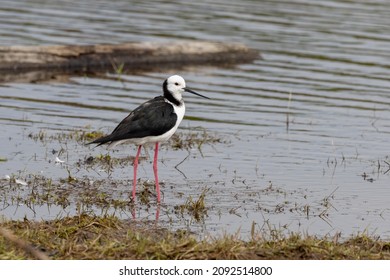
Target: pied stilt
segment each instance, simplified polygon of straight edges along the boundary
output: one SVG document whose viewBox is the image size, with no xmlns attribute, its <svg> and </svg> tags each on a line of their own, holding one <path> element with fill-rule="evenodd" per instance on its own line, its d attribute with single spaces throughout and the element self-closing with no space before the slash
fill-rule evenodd
<svg viewBox="0 0 390 280">
<path fill-rule="evenodd" d="M 164 81 L 163 86 L 163 96 L 159 96 L 144 103 L 131 112 L 128 116 L 121 121 L 111 134 L 104 136 L 93 141 L 87 144 L 98 144 L 97 146 L 108 143 L 108 148 L 112 148 L 119 144 L 126 143 L 138 144 L 138 148 L 134 162 L 134 171 L 132 197 L 134 202 L 136 195 L 136 184 L 138 161 L 142 145 L 154 143 L 155 147 L 153 166 L 157 196 L 157 202 L 160 202 L 160 191 L 158 179 L 158 171 L 157 164 L 159 143 L 167 141 L 176 131 L 185 114 L 185 105 L 182 97 L 182 93 L 187 92 L 209 99 L 209 98 L 198 93 L 186 87 L 185 81 L 181 76 L 173 75 Z"/>
</svg>

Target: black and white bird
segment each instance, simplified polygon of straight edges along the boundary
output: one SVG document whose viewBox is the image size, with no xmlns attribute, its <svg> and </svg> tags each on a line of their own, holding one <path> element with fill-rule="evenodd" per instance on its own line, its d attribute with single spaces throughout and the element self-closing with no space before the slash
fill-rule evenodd
<svg viewBox="0 0 390 280">
<path fill-rule="evenodd" d="M 142 104 L 134 110 L 125 118 L 118 125 L 111 134 L 99 138 L 87 144 L 98 144 L 97 146 L 108 144 L 108 148 L 112 148 L 119 144 L 126 143 L 136 144 L 138 148 L 134 162 L 134 171 L 132 197 L 134 202 L 136 195 L 136 185 L 138 161 L 142 145 L 149 144 L 155 144 L 155 149 L 153 166 L 157 196 L 157 202 L 160 202 L 160 191 L 158 177 L 158 171 L 157 164 L 159 143 L 167 141 L 176 131 L 184 116 L 185 112 L 185 105 L 182 96 L 183 92 L 188 92 L 204 98 L 210 99 L 186 87 L 185 81 L 181 76 L 173 75 L 164 81 L 163 86 L 163 95 L 150 100 Z"/>
</svg>

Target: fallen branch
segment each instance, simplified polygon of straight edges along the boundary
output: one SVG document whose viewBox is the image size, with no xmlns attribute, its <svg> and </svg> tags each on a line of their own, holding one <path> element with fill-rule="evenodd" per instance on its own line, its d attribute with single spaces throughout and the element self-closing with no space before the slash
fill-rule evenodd
<svg viewBox="0 0 390 280">
<path fill-rule="evenodd" d="M 31 255 L 35 258 L 41 260 L 48 260 L 50 259 L 46 254 L 39 250 L 35 248 L 30 244 L 14 235 L 10 230 L 0 227 L 0 235 L 1 235 L 7 240 L 11 242 L 18 248 Z"/>
<path fill-rule="evenodd" d="M 0 72 L 21 71 L 27 71 L 47 69 L 81 70 L 86 71 L 95 71 L 96 69 L 108 67 L 112 69 L 113 65 L 125 65 L 127 69 L 138 69 L 144 67 L 168 64 L 185 65 L 204 64 L 227 63 L 241 63 L 251 61 L 259 55 L 258 51 L 249 48 L 242 44 L 199 41 L 172 41 L 164 43 L 156 42 L 151 42 L 93 45 L 33 46 L 0 46 Z"/>
</svg>

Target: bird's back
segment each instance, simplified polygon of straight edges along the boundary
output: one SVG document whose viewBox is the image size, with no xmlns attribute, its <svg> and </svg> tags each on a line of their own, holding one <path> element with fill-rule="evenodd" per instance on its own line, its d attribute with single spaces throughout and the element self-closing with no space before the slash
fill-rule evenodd
<svg viewBox="0 0 390 280">
<path fill-rule="evenodd" d="M 159 96 L 142 104 L 134 110 L 125 118 L 121 121 L 111 134 L 97 139 L 90 143 L 93 143 L 101 145 L 106 143 L 110 143 L 123 140 L 129 140 L 161 135 L 175 127 L 177 118 L 173 105 L 167 102 L 163 96 Z"/>
</svg>

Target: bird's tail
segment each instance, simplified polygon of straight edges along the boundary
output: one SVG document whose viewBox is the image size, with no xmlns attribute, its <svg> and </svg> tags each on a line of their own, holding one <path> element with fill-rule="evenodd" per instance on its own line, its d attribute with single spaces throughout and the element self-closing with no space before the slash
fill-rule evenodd
<svg viewBox="0 0 390 280">
<path fill-rule="evenodd" d="M 111 142 L 111 140 L 109 140 L 109 134 L 108 136 L 104 136 L 94 140 L 95 141 L 93 141 L 86 143 L 86 145 L 97 144 L 96 147 L 100 146 L 107 143 Z"/>
</svg>

